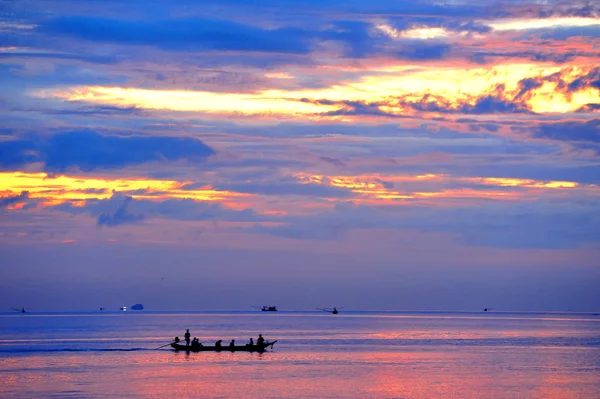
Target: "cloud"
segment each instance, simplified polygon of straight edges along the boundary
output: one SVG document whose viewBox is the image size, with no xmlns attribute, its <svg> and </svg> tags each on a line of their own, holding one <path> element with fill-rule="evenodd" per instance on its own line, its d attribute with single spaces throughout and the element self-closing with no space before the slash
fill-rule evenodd
<svg viewBox="0 0 600 399">
<path fill-rule="evenodd" d="M 574 37 L 587 37 L 600 38 L 600 26 L 596 25 L 597 26 L 573 27 L 566 27 L 556 28 L 549 30 L 542 30 L 540 37 L 543 39 L 549 40 L 548 39 L 564 41 Z"/>
<path fill-rule="evenodd" d="M 381 107 L 399 108 L 411 111 L 456 114 L 454 113 L 479 115 L 486 114 L 534 114 L 527 102 L 522 89 L 518 96 L 513 96 L 506 92 L 504 85 L 497 85 L 490 94 L 486 93 L 479 95 L 466 95 L 462 98 L 448 98 L 441 95 L 425 94 L 418 97 L 414 94 L 390 98 L 383 101 L 366 102 L 360 101 L 349 101 L 313 100 L 303 99 L 303 101 L 318 104 L 340 106 L 339 110 L 327 112 L 326 115 L 332 116 L 341 115 L 362 115 L 407 118 L 412 116 L 404 112 L 388 111 Z"/>
<path fill-rule="evenodd" d="M 303 184 L 296 179 L 290 178 L 280 178 L 279 180 L 273 181 L 262 181 L 238 183 L 218 184 L 215 187 L 216 189 L 255 194 L 279 196 L 282 195 L 291 195 L 320 197 L 345 198 L 352 196 L 351 191 L 345 188 L 335 187 L 319 184 Z"/>
<path fill-rule="evenodd" d="M 600 143 L 600 119 L 593 119 L 585 122 L 577 121 L 573 121 L 549 123 L 541 124 L 534 132 L 534 136 L 538 138 L 547 138 L 556 140 L 567 141 L 580 142 L 584 141 L 596 143 Z"/>
<path fill-rule="evenodd" d="M 345 167 L 346 165 L 343 161 L 339 160 L 339 159 L 327 156 L 320 156 L 319 159 L 323 161 L 331 164 L 338 167 Z"/>
<path fill-rule="evenodd" d="M 73 109 L 54 109 L 41 111 L 44 113 L 58 115 L 92 116 L 109 116 L 132 115 L 141 115 L 144 111 L 135 107 L 124 107 L 104 105 L 99 105 L 97 106 L 85 106 Z"/>
<path fill-rule="evenodd" d="M 549 203 L 511 205 L 482 203 L 475 210 L 471 208 L 431 208 L 409 203 L 398 206 L 379 207 L 353 204 L 349 202 L 338 204 L 334 210 L 322 213 L 314 217 L 286 218 L 285 223 L 275 226 L 254 226 L 252 231 L 290 238 L 301 239 L 334 240 L 339 239 L 350 230 L 361 229 L 410 229 L 428 233 L 448 233 L 471 246 L 505 248 L 575 248 L 588 243 L 595 242 L 600 230 L 600 218 L 591 215 L 599 215 L 597 205 L 567 204 L 563 206 Z"/>
<path fill-rule="evenodd" d="M 227 208 L 220 204 L 208 201 L 198 201 L 186 198 L 178 199 L 169 199 L 161 201 L 141 199 L 136 199 L 118 192 L 114 192 L 111 198 L 105 199 L 87 199 L 83 205 L 66 202 L 50 207 L 51 209 L 72 214 L 87 214 L 97 218 L 97 226 L 107 225 L 111 227 L 159 218 L 188 222 L 193 221 L 253 222 L 270 222 L 278 220 L 278 216 L 257 214 L 253 209 L 236 210 Z M 113 211 L 116 206 L 117 210 Z"/>
<path fill-rule="evenodd" d="M 50 36 L 61 36 L 98 42 L 105 42 L 131 46 L 152 46 L 170 51 L 238 51 L 296 55 L 312 53 L 320 42 L 334 41 L 343 44 L 346 57 L 361 58 L 376 54 L 386 54 L 399 59 L 416 60 L 435 60 L 445 58 L 452 46 L 447 43 L 408 39 L 394 40 L 384 35 L 375 33 L 371 23 L 360 21 L 332 21 L 324 28 L 305 29 L 291 26 L 267 29 L 231 21 L 199 18 L 191 19 L 167 19 L 156 21 L 132 21 L 83 16 L 67 16 L 40 23 L 38 33 Z M 457 25 L 454 29 L 467 29 L 469 25 Z"/>
<path fill-rule="evenodd" d="M 26 200 L 29 196 L 29 192 L 27 191 L 22 191 L 19 195 L 9 196 L 4 196 L 0 197 L 0 208 L 6 207 L 15 203 L 20 202 Z"/>
<path fill-rule="evenodd" d="M 129 224 L 138 222 L 144 219 L 146 217 L 142 214 L 134 214 L 129 212 L 127 208 L 132 199 L 130 196 L 126 196 L 121 206 L 113 213 L 103 213 L 98 217 L 97 224 L 99 226 L 105 225 L 111 227 L 125 224 Z"/>
<path fill-rule="evenodd" d="M 11 52 L 0 52 L 0 60 L 4 59 L 8 60 L 19 59 L 47 59 L 61 61 L 59 60 L 68 61 L 81 61 L 90 63 L 105 64 L 113 64 L 117 61 L 116 57 L 73 54 L 69 54 L 54 52 L 20 52 L 15 51 Z"/>
<path fill-rule="evenodd" d="M 569 83 L 567 86 L 567 92 L 570 93 L 589 88 L 594 88 L 600 90 L 600 67 L 596 67 L 586 74 L 577 78 Z"/>
<path fill-rule="evenodd" d="M 600 54 L 580 51 L 569 51 L 561 52 L 557 50 L 529 50 L 525 51 L 477 51 L 467 56 L 468 59 L 478 63 L 490 63 L 495 61 L 487 58 L 521 58 L 539 62 L 551 62 L 559 64 L 569 63 L 570 62 L 577 57 L 585 57 L 596 58 Z"/>
<path fill-rule="evenodd" d="M 117 43 L 127 45 L 149 45 L 176 51 L 207 50 L 235 51 L 236 50 L 302 54 L 310 52 L 311 48 L 310 36 L 302 29 L 293 28 L 263 29 L 230 21 L 200 18 L 154 21 L 132 21 L 83 16 L 73 17 L 69 16 L 55 19 L 39 25 L 40 33 L 51 35 L 63 35 L 91 41 Z"/>
<path fill-rule="evenodd" d="M 412 118 L 415 113 L 429 112 L 453 114 L 471 114 L 475 115 L 494 114 L 532 114 L 556 111 L 563 112 L 570 107 L 579 112 L 596 110 L 596 103 L 591 103 L 574 109 L 573 94 L 589 91 L 600 91 L 600 68 L 593 68 L 588 71 L 580 72 L 575 71 L 571 68 L 565 68 L 561 71 L 541 76 L 524 78 L 516 82 L 516 88 L 507 88 L 508 84 L 495 84 L 477 94 L 458 93 L 454 95 L 429 93 L 413 93 L 392 97 L 384 97 L 380 100 L 371 101 L 314 99 L 304 98 L 299 101 L 314 104 L 340 108 L 323 114 L 328 116 L 349 115 L 360 115 L 405 118 Z M 551 95 L 558 97 L 556 104 L 559 108 L 553 109 L 554 104 L 546 104 L 540 101 L 540 97 Z M 548 89 L 543 87 L 547 84 L 553 86 L 552 92 L 547 95 Z M 591 98 L 592 94 L 586 93 Z"/>
<path fill-rule="evenodd" d="M 182 137 L 107 136 L 90 131 L 72 131 L 48 136 L 30 135 L 14 140 L 0 142 L 0 166 L 5 169 L 23 168 L 26 164 L 41 162 L 45 164 L 44 169 L 49 172 L 63 172 L 71 168 L 78 168 L 83 171 L 90 171 L 100 168 L 116 169 L 127 165 L 138 164 L 155 161 L 173 161 L 183 159 L 193 162 L 199 162 L 214 154 L 214 150 L 198 140 L 192 138 Z"/>
</svg>

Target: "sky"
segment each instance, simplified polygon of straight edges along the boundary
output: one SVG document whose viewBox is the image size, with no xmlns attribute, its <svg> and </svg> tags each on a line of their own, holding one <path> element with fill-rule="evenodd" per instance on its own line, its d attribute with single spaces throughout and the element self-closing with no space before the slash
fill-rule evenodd
<svg viewBox="0 0 600 399">
<path fill-rule="evenodd" d="M 0 21 L 0 310 L 23 306 L 33 310 L 95 310 L 143 303 L 148 310 L 249 309 L 253 306 L 276 305 L 285 310 L 340 306 L 350 309 L 439 310 L 600 311 L 600 3 L 593 1 L 391 1 L 185 0 L 79 1 L 24 0 L 2 2 Z"/>
</svg>

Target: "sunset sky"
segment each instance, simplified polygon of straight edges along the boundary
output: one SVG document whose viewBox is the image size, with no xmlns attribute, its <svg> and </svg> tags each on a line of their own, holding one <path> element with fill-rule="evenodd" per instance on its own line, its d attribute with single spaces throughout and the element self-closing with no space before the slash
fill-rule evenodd
<svg viewBox="0 0 600 399">
<path fill-rule="evenodd" d="M 240 309 L 273 304 L 289 310 L 342 305 L 348 309 L 545 310 L 600 311 L 600 3 L 593 1 L 301 1 L 273 0 L 73 1 L 26 0 L 3 2 L 0 15 L 0 197 L 0 310 L 23 306 L 36 310 L 91 310 L 143 303 L 147 309 Z"/>
</svg>

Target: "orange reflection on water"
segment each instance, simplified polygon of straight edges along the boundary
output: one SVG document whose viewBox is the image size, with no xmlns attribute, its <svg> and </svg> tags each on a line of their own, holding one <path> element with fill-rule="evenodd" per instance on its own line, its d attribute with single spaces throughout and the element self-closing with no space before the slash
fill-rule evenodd
<svg viewBox="0 0 600 399">
<path fill-rule="evenodd" d="M 247 353 L 202 353 L 190 354 L 159 351 L 58 354 L 9 357 L 0 362 L 0 397 L 41 397 L 59 396 L 157 398 L 210 397 L 243 398 L 405 398 L 418 399 L 441 398 L 455 399 L 558 398 L 563 399 L 593 397 L 600 378 L 590 367 L 578 370 L 571 348 L 446 347 L 398 347 L 388 346 L 356 351 L 352 349 L 333 351 L 283 349 L 265 354 Z M 585 348 L 587 357 L 592 348 Z"/>
</svg>

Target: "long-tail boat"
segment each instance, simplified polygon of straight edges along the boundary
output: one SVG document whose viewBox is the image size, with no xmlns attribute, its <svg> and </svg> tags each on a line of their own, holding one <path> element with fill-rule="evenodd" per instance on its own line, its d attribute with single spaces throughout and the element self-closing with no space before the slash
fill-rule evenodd
<svg viewBox="0 0 600 399">
<path fill-rule="evenodd" d="M 169 345 L 177 351 L 195 352 L 212 351 L 229 351 L 233 352 L 237 351 L 256 352 L 264 352 L 267 348 L 271 347 L 272 349 L 277 340 L 270 342 L 265 342 L 261 344 L 232 346 L 227 345 L 223 346 L 186 345 L 179 343 L 173 343 Z"/>
</svg>

